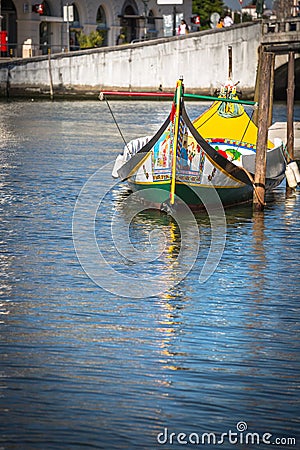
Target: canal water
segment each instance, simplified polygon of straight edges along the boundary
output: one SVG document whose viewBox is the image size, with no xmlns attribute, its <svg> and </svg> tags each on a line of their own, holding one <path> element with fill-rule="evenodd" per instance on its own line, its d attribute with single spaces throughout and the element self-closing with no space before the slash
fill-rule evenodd
<svg viewBox="0 0 300 450">
<path fill-rule="evenodd" d="M 1 339 L 0 424 L 0 448 L 24 450 L 89 449 L 221 448 L 225 450 L 255 448 L 300 448 L 299 423 L 299 298 L 300 202 L 299 193 L 286 201 L 284 184 L 275 190 L 263 215 L 252 216 L 251 206 L 226 211 L 226 223 L 220 219 L 201 215 L 184 223 L 186 246 L 175 219 L 157 211 L 127 212 L 125 205 L 129 195 L 126 186 L 112 182 L 109 171 L 113 160 L 124 146 L 106 102 L 32 102 L 0 103 L 0 249 L 0 335 Z M 111 107 L 125 140 L 155 132 L 169 110 L 169 103 L 111 102 Z M 94 235 L 103 255 L 99 261 L 89 233 L 91 211 L 101 191 L 102 201 L 94 211 Z M 131 238 L 136 252 L 135 259 L 126 258 L 116 247 L 128 248 L 127 235 Z M 274 121 L 285 120 L 285 106 L 277 104 L 274 111 Z M 205 107 L 192 102 L 188 107 L 192 118 Z M 209 277 L 204 281 L 198 278 L 210 256 Z M 147 261 L 149 245 L 156 256 L 152 262 Z M 187 257 L 178 263 L 181 244 Z M 295 119 L 299 121 L 300 107 L 295 107 Z M 74 240 L 80 241 L 81 248 L 75 251 Z M 127 214 L 132 222 L 126 231 Z M 80 214 L 73 213 L 76 204 Z"/>
</svg>

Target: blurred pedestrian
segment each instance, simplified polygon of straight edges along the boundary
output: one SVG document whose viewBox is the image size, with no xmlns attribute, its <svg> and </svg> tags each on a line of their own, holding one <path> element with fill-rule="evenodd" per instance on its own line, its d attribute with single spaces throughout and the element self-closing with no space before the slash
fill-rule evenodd
<svg viewBox="0 0 300 450">
<path fill-rule="evenodd" d="M 233 25 L 234 22 L 233 21 L 231 17 L 227 14 L 224 19 L 224 27 L 227 27 Z"/>
<path fill-rule="evenodd" d="M 224 26 L 224 18 L 221 17 L 219 20 L 217 26 L 216 24 L 216 28 L 223 28 Z"/>
<path fill-rule="evenodd" d="M 184 35 L 189 33 L 189 28 L 185 20 L 182 19 L 180 24 L 178 28 L 178 35 Z"/>
<path fill-rule="evenodd" d="M 125 43 L 126 43 L 126 38 L 125 34 L 121 32 L 118 36 L 116 41 L 116 45 L 121 45 Z"/>
</svg>

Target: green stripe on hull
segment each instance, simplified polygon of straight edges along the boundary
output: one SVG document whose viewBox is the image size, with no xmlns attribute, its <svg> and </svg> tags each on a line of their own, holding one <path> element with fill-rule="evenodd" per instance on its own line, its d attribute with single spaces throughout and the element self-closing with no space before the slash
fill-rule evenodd
<svg viewBox="0 0 300 450">
<path fill-rule="evenodd" d="M 248 185 L 236 188 L 218 188 L 199 186 L 195 186 L 191 187 L 185 184 L 176 184 L 176 196 L 180 197 L 187 205 L 194 207 L 203 208 L 203 202 L 206 205 L 214 205 L 216 197 L 215 193 L 216 191 L 224 207 L 226 207 L 244 203 L 252 200 L 253 192 L 252 187 Z M 170 197 L 170 183 L 138 183 L 128 182 L 130 188 L 134 191 L 143 191 L 142 196 L 145 201 L 153 204 L 158 205 L 168 201 Z"/>
<path fill-rule="evenodd" d="M 142 191 L 142 198 L 146 201 L 150 203 L 156 204 L 160 204 L 165 202 L 169 200 L 170 196 L 170 183 L 144 183 L 146 184 L 139 183 L 135 183 L 128 181 L 128 185 L 134 192 L 138 191 Z"/>
</svg>

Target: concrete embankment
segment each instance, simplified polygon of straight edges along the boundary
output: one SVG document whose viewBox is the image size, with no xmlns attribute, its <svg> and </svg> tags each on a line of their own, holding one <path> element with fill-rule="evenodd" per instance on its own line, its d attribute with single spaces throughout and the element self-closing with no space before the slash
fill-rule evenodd
<svg viewBox="0 0 300 450">
<path fill-rule="evenodd" d="M 69 53 L 53 54 L 50 58 L 43 56 L 33 58 L 13 60 L 0 64 L 0 96 L 19 96 L 32 97 L 49 96 L 51 86 L 55 96 L 88 97 L 96 95 L 101 89 L 144 90 L 156 91 L 160 89 L 173 91 L 178 77 L 183 76 L 187 92 L 211 94 L 228 79 L 229 61 L 232 66 L 232 79 L 240 82 L 239 86 L 245 98 L 253 95 L 255 83 L 257 62 L 257 50 L 260 43 L 261 29 L 260 24 L 251 22 L 219 30 L 211 30 L 195 33 L 185 36 L 178 36 L 122 46 L 109 47 Z"/>
</svg>

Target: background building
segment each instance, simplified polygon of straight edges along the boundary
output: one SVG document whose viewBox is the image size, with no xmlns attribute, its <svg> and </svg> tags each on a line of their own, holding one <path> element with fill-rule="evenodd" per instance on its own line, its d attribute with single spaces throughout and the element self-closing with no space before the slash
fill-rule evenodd
<svg viewBox="0 0 300 450">
<path fill-rule="evenodd" d="M 161 37 L 172 34 L 175 27 L 174 18 L 178 21 L 182 16 L 189 22 L 192 15 L 192 0 L 184 0 L 183 4 L 173 5 L 175 4 L 160 5 L 160 1 L 152 0 L 79 0 L 67 4 L 73 6 L 73 15 L 69 17 L 69 23 L 64 21 L 64 7 L 67 3 L 65 0 L 46 0 L 42 2 L 34 1 L 29 2 L 22 0 L 0 0 L 0 8 L 1 56 L 33 56 L 41 54 L 62 52 L 68 49 L 75 50 L 79 47 L 77 36 L 81 30 L 86 34 L 99 30 L 104 39 L 102 45 L 108 46 L 142 40 Z"/>
</svg>

